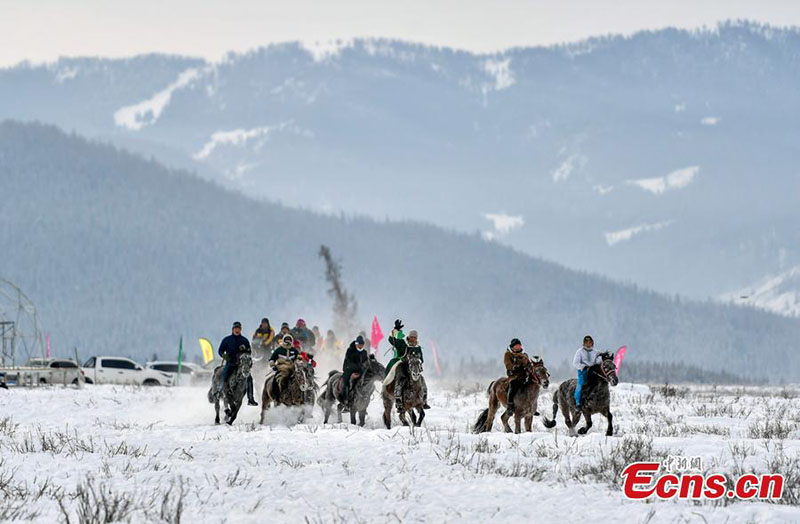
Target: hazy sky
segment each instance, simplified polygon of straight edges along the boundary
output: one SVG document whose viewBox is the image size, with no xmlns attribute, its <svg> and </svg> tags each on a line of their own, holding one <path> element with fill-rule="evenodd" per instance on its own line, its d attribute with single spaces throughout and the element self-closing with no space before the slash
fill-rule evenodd
<svg viewBox="0 0 800 524">
<path fill-rule="evenodd" d="M 319 41 L 366 36 L 389 37 L 478 51 L 493 51 L 509 47 L 558 43 L 609 33 L 629 34 L 641 29 L 654 29 L 668 26 L 689 27 L 712 26 L 724 19 L 748 19 L 779 25 L 800 25 L 800 1 L 790 0 L 613 0 L 548 0 L 538 1 L 506 0 L 477 1 L 467 0 L 333 0 L 219 0 L 0 0 L 0 66 L 10 65 L 26 59 L 37 62 L 52 60 L 61 55 L 87 55 L 120 56 L 156 51 L 194 55 L 217 59 L 229 50 L 242 51 L 265 44 L 290 40 Z"/>
</svg>

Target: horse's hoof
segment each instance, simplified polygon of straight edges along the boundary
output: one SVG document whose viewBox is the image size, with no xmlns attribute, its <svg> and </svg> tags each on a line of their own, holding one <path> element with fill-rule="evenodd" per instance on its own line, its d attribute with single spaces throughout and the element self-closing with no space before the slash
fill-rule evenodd
<svg viewBox="0 0 800 524">
<path fill-rule="evenodd" d="M 587 433 L 587 428 L 585 427 L 581 427 L 583 428 L 578 429 L 578 434 L 583 435 Z"/>
<path fill-rule="evenodd" d="M 540 413 L 537 411 L 535 411 L 533 415 L 534 416 L 540 416 Z"/>
<path fill-rule="evenodd" d="M 606 436 L 613 436 L 613 431 L 607 431 L 606 434 Z"/>
</svg>

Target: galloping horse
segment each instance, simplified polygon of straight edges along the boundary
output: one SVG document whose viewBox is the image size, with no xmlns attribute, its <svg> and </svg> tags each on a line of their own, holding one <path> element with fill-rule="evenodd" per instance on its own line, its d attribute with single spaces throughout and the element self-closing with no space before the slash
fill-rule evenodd
<svg viewBox="0 0 800 524">
<path fill-rule="evenodd" d="M 364 375 L 360 376 L 353 374 L 351 379 L 352 383 L 351 395 L 353 399 L 349 408 L 350 412 L 350 424 L 356 424 L 356 414 L 359 414 L 359 426 L 364 426 L 367 408 L 374 392 L 374 382 L 383 380 L 386 372 L 385 367 L 371 355 L 367 363 Z M 341 390 L 342 372 L 334 370 L 329 373 L 328 379 L 324 385 L 325 389 L 317 401 L 324 411 L 324 423 L 327 423 L 332 412 L 332 406 L 336 401 Z M 339 401 L 337 408 L 338 422 L 342 423 L 342 412 L 345 405 Z"/>
<path fill-rule="evenodd" d="M 610 395 L 609 384 L 614 387 L 619 383 L 614 362 L 614 354 L 609 352 L 603 352 L 599 354 L 601 362 L 592 366 L 588 370 L 586 383 L 582 386 L 582 398 L 580 407 L 576 406 L 574 395 L 577 384 L 577 379 L 570 379 L 562 383 L 553 397 L 553 419 L 549 420 L 545 417 L 544 424 L 548 429 L 556 426 L 556 415 L 560 405 L 565 422 L 571 436 L 577 436 L 574 429 L 582 413 L 587 424 L 578 430 L 578 434 L 585 434 L 592 426 L 591 416 L 596 413 L 602 413 L 608 420 L 606 436 L 613 436 L 613 418 L 610 408 Z"/>
<path fill-rule="evenodd" d="M 305 406 L 309 393 L 313 391 L 316 385 L 314 381 L 314 369 L 312 364 L 297 357 L 293 362 L 292 373 L 286 378 L 278 398 L 272 398 L 272 383 L 278 376 L 274 373 L 267 376 L 262 393 L 262 401 L 261 424 L 266 424 L 267 413 L 273 402 L 277 405 L 302 408 L 297 421 L 302 422 L 305 417 Z"/>
<path fill-rule="evenodd" d="M 233 373 L 229 373 L 222 394 L 224 404 L 225 422 L 230 426 L 236 418 L 241 407 L 246 391 L 247 378 L 250 373 L 253 361 L 250 354 L 245 353 L 239 356 L 238 364 Z M 218 391 L 218 387 L 221 377 L 223 366 L 217 366 L 214 371 L 211 386 L 208 393 L 208 401 L 214 404 L 216 413 L 215 424 L 220 424 L 220 395 Z"/>
<path fill-rule="evenodd" d="M 525 420 L 525 430 L 528 432 L 532 431 L 532 420 L 534 415 L 538 415 L 537 406 L 540 389 L 549 387 L 549 374 L 542 360 L 536 356 L 531 356 L 531 364 L 527 370 L 528 379 L 520 388 L 515 395 L 514 412 L 507 410 L 500 416 L 505 432 L 511 432 L 512 430 L 508 423 L 509 418 L 514 414 L 515 432 L 521 433 L 521 420 Z M 507 407 L 508 403 L 507 392 L 511 377 L 503 377 L 492 382 L 487 389 L 489 397 L 489 407 L 480 414 L 473 428 L 476 433 L 487 431 L 491 431 L 496 412 L 500 405 Z"/>
<path fill-rule="evenodd" d="M 409 425 L 406 413 L 410 415 L 413 426 L 420 426 L 425 417 L 424 404 L 424 390 L 422 373 L 423 369 L 420 357 L 415 354 L 410 354 L 404 359 L 408 367 L 408 374 L 402 397 L 402 408 L 398 415 L 404 427 Z M 387 429 L 391 429 L 391 412 L 394 401 L 394 380 L 382 388 L 382 396 L 384 407 L 383 421 Z M 414 413 L 415 408 L 420 416 Z M 402 365 L 402 361 L 394 365 Z"/>
</svg>

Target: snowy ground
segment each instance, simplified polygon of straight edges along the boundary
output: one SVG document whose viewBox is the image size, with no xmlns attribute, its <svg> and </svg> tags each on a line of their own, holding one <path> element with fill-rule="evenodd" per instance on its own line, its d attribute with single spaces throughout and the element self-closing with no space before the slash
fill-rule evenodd
<svg viewBox="0 0 800 524">
<path fill-rule="evenodd" d="M 667 389 L 621 383 L 612 393 L 617 435 L 608 439 L 604 434 L 605 422 L 599 415 L 587 437 L 567 438 L 560 414 L 557 430 L 546 430 L 538 419 L 531 434 L 512 435 L 499 432 L 474 436 L 468 429 L 486 403 L 483 384 L 448 389 L 432 387 L 430 411 L 425 426 L 412 433 L 406 428 L 381 429 L 379 397 L 373 400 L 366 428 L 322 423 L 318 407 L 312 424 L 257 426 L 259 409 L 245 407 L 233 427 L 213 425 L 213 407 L 206 402 L 204 389 L 89 386 L 82 390 L 60 387 L 0 390 L 0 520 L 77 521 L 257 522 L 477 522 L 542 521 L 565 522 L 617 520 L 621 522 L 800 522 L 798 499 L 800 463 L 800 401 L 794 389 L 687 388 Z M 782 505 L 759 502 L 632 502 L 624 499 L 617 483 L 619 469 L 632 460 L 657 459 L 667 453 L 703 457 L 706 470 L 732 473 L 781 469 L 787 476 L 787 489 L 794 502 Z M 543 413 L 549 411 L 552 386 L 539 402 Z"/>
</svg>

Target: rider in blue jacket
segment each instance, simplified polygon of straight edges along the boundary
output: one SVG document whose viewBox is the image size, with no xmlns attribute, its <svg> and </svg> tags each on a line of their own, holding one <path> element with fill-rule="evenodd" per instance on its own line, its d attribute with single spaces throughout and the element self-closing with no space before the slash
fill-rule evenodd
<svg viewBox="0 0 800 524">
<path fill-rule="evenodd" d="M 235 370 L 238 365 L 239 357 L 241 353 L 251 353 L 251 348 L 250 343 L 246 337 L 242 336 L 242 327 L 240 322 L 236 321 L 232 327 L 232 334 L 225 337 L 220 344 L 218 352 L 225 362 L 224 366 L 222 370 L 218 387 L 218 392 L 221 394 L 228 376 L 232 370 Z M 251 375 L 247 376 L 247 387 L 248 405 L 253 406 L 259 405 L 254 399 L 253 384 L 253 380 Z"/>
</svg>

